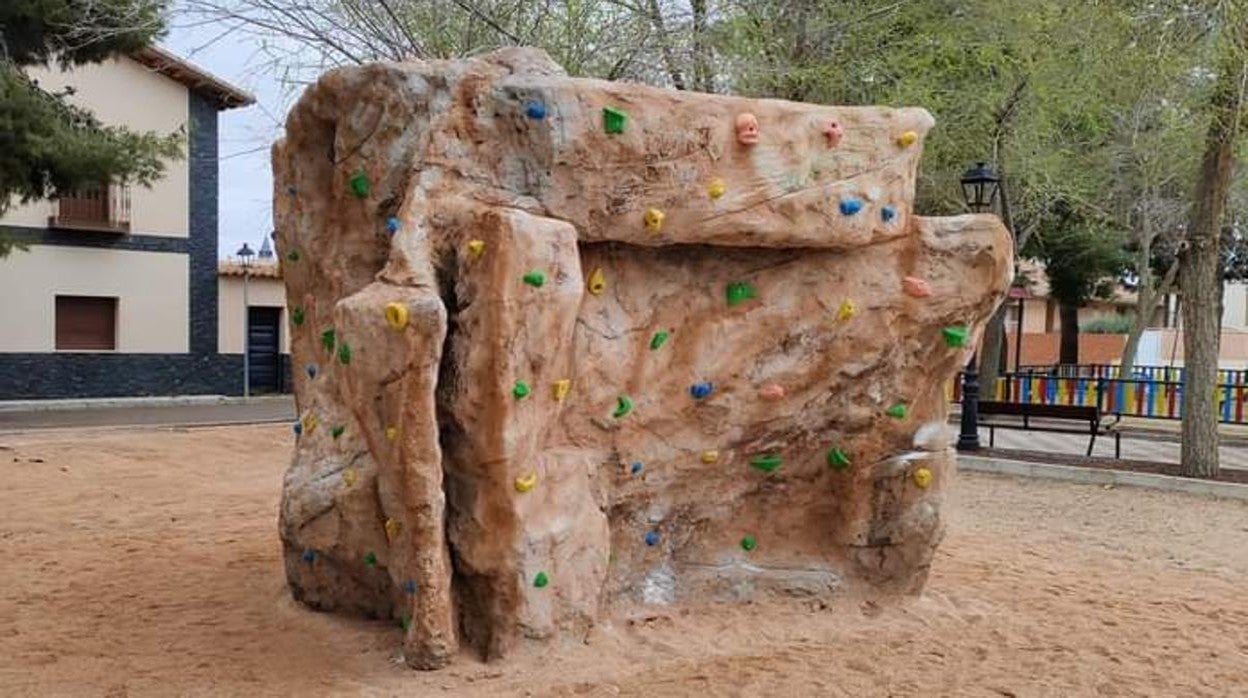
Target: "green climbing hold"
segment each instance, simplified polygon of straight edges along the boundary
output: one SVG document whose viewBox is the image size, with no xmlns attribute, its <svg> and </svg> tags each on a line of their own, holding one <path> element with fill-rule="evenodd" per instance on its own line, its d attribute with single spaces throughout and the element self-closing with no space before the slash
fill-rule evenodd
<svg viewBox="0 0 1248 698">
<path fill-rule="evenodd" d="M 755 549 L 757 543 L 755 537 L 747 534 L 740 540 L 740 546 L 747 551 L 751 551 Z"/>
<path fill-rule="evenodd" d="M 613 134 L 619 134 L 624 132 L 625 126 L 627 119 L 627 114 L 623 110 L 612 107 L 604 107 L 603 111 L 604 129 L 606 133 Z"/>
<path fill-rule="evenodd" d="M 732 282 L 727 284 L 726 289 L 726 296 L 729 307 L 735 306 L 749 299 L 753 299 L 757 296 L 757 292 L 753 285 L 747 282 Z"/>
<path fill-rule="evenodd" d="M 331 435 L 333 439 L 337 439 L 344 433 L 345 429 L 345 425 L 336 425 L 331 427 Z"/>
<path fill-rule="evenodd" d="M 767 455 L 756 456 L 750 460 L 750 465 L 760 470 L 767 472 L 772 472 L 778 469 L 782 464 L 782 457 L 778 454 L 765 454 Z"/>
<path fill-rule="evenodd" d="M 290 317 L 291 323 L 295 326 L 300 326 L 303 324 L 305 317 L 305 310 L 301 307 L 295 307 L 290 312 Z"/>
<path fill-rule="evenodd" d="M 620 395 L 617 399 L 617 405 L 613 413 L 613 418 L 621 418 L 631 412 L 633 407 L 633 403 L 627 395 Z"/>
<path fill-rule="evenodd" d="M 324 330 L 321 334 L 321 342 L 326 351 L 333 352 L 336 342 L 336 334 L 334 329 L 330 328 Z"/>
<path fill-rule="evenodd" d="M 517 399 L 521 399 L 526 397 L 530 394 L 531 390 L 527 383 L 521 380 L 516 380 L 512 390 L 513 396 Z"/>
<path fill-rule="evenodd" d="M 545 274 L 538 270 L 531 270 L 523 275 L 523 279 L 525 283 L 538 288 L 542 287 L 545 282 Z"/>
<path fill-rule="evenodd" d="M 354 195 L 358 198 L 362 199 L 368 196 L 371 188 L 371 184 L 368 175 L 363 169 L 359 169 L 349 178 L 349 186 Z"/>
<path fill-rule="evenodd" d="M 376 554 L 372 551 L 367 551 L 364 557 L 364 561 L 367 566 L 372 567 L 376 566 L 378 560 Z"/>
<path fill-rule="evenodd" d="M 296 249 L 292 249 L 287 253 L 286 258 L 291 262 L 297 262 L 300 258 L 300 252 Z"/>
<path fill-rule="evenodd" d="M 651 350 L 657 350 L 669 339 L 670 333 L 665 330 L 660 330 L 655 332 L 650 341 L 649 345 Z"/>
<path fill-rule="evenodd" d="M 899 419 L 904 419 L 907 415 L 907 407 L 904 403 L 898 402 L 891 406 L 886 410 L 886 414 L 891 417 Z"/>
<path fill-rule="evenodd" d="M 847 469 L 851 463 L 849 456 L 840 448 L 834 447 L 827 451 L 826 458 L 828 465 L 834 469 L 840 471 Z"/>
<path fill-rule="evenodd" d="M 410 614 L 404 613 L 400 619 L 400 626 L 405 632 L 409 629 L 411 625 L 411 618 Z"/>
<path fill-rule="evenodd" d="M 352 355 L 352 351 L 349 344 L 345 341 L 340 343 L 337 352 L 337 357 L 340 363 L 344 365 L 350 364 Z"/>
<path fill-rule="evenodd" d="M 549 577 L 544 571 L 540 571 L 534 576 L 533 585 L 537 588 L 545 588 L 549 583 Z"/>
<path fill-rule="evenodd" d="M 947 346 L 955 348 L 964 347 L 968 341 L 969 329 L 967 326 L 950 326 L 942 329 L 942 335 Z"/>
</svg>

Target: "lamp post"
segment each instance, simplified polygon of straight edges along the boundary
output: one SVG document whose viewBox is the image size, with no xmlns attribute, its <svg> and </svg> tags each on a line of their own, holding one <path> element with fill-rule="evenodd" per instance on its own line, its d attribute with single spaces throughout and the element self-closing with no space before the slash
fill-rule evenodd
<svg viewBox="0 0 1248 698">
<path fill-rule="evenodd" d="M 252 259 L 255 253 L 245 242 L 236 254 L 243 269 L 244 282 L 243 287 L 243 327 L 244 331 L 243 364 L 243 393 L 244 399 L 248 399 L 250 394 L 250 345 L 249 310 L 249 275 Z"/>
<path fill-rule="evenodd" d="M 977 350 L 972 356 L 963 373 L 960 430 L 957 446 L 958 451 L 975 451 L 981 448 L 978 430 L 978 412 L 979 390 L 977 358 Z M 967 206 L 974 212 L 982 212 L 990 209 L 996 198 L 1000 180 L 986 163 L 980 162 L 966 171 L 960 180 Z"/>
</svg>

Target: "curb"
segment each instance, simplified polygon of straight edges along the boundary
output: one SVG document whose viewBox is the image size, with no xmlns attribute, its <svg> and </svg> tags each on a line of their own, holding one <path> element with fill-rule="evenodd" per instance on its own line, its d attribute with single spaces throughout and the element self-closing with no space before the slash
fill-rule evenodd
<svg viewBox="0 0 1248 698">
<path fill-rule="evenodd" d="M 98 409 L 217 405 L 241 405 L 274 402 L 280 400 L 293 400 L 293 395 L 269 395 L 252 397 L 248 399 L 235 396 L 213 395 L 186 395 L 184 396 L 165 396 L 109 398 L 33 400 L 0 401 L 0 413 L 35 412 Z"/>
<path fill-rule="evenodd" d="M 958 455 L 958 466 L 961 470 L 1066 481 L 1086 484 L 1119 485 L 1243 500 L 1248 502 L 1248 484 L 1228 483 L 1147 473 L 1029 462 L 987 457 Z"/>
</svg>

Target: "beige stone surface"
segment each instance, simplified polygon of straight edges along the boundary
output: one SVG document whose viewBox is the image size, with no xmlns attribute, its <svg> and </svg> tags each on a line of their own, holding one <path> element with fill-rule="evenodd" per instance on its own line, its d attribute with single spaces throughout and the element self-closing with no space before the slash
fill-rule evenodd
<svg viewBox="0 0 1248 698">
<path fill-rule="evenodd" d="M 522 639 L 577 639 L 604 617 L 640 605 L 833 593 L 846 588 L 908 592 L 920 589 L 942 530 L 940 507 L 955 458 L 932 433 L 946 418 L 942 385 L 962 364 L 1011 278 L 1010 236 L 993 216 L 928 219 L 912 213 L 915 170 L 932 118 L 921 109 L 845 108 L 668 91 L 644 86 L 568 78 L 540 52 L 515 49 L 471 61 L 369 66 L 333 71 L 307 90 L 288 118 L 286 139 L 274 146 L 275 214 L 291 316 L 300 435 L 285 483 L 280 524 L 289 582 L 296 597 L 315 608 L 402 619 L 408 664 L 431 669 L 448 663 L 461 642 L 489 659 L 507 654 Z M 943 329 L 969 327 L 966 346 L 949 346 Z M 932 292 L 915 295 L 915 278 Z"/>
</svg>

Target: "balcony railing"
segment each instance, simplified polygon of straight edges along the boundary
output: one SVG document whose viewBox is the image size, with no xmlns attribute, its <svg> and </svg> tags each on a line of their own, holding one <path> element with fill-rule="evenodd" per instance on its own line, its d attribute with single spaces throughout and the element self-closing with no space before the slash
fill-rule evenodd
<svg viewBox="0 0 1248 698">
<path fill-rule="evenodd" d="M 130 228 L 130 190 L 128 186 L 120 185 L 109 185 L 85 189 L 70 195 L 66 195 L 53 202 L 53 210 L 49 223 L 51 227 L 118 232 L 128 232 Z"/>
</svg>

